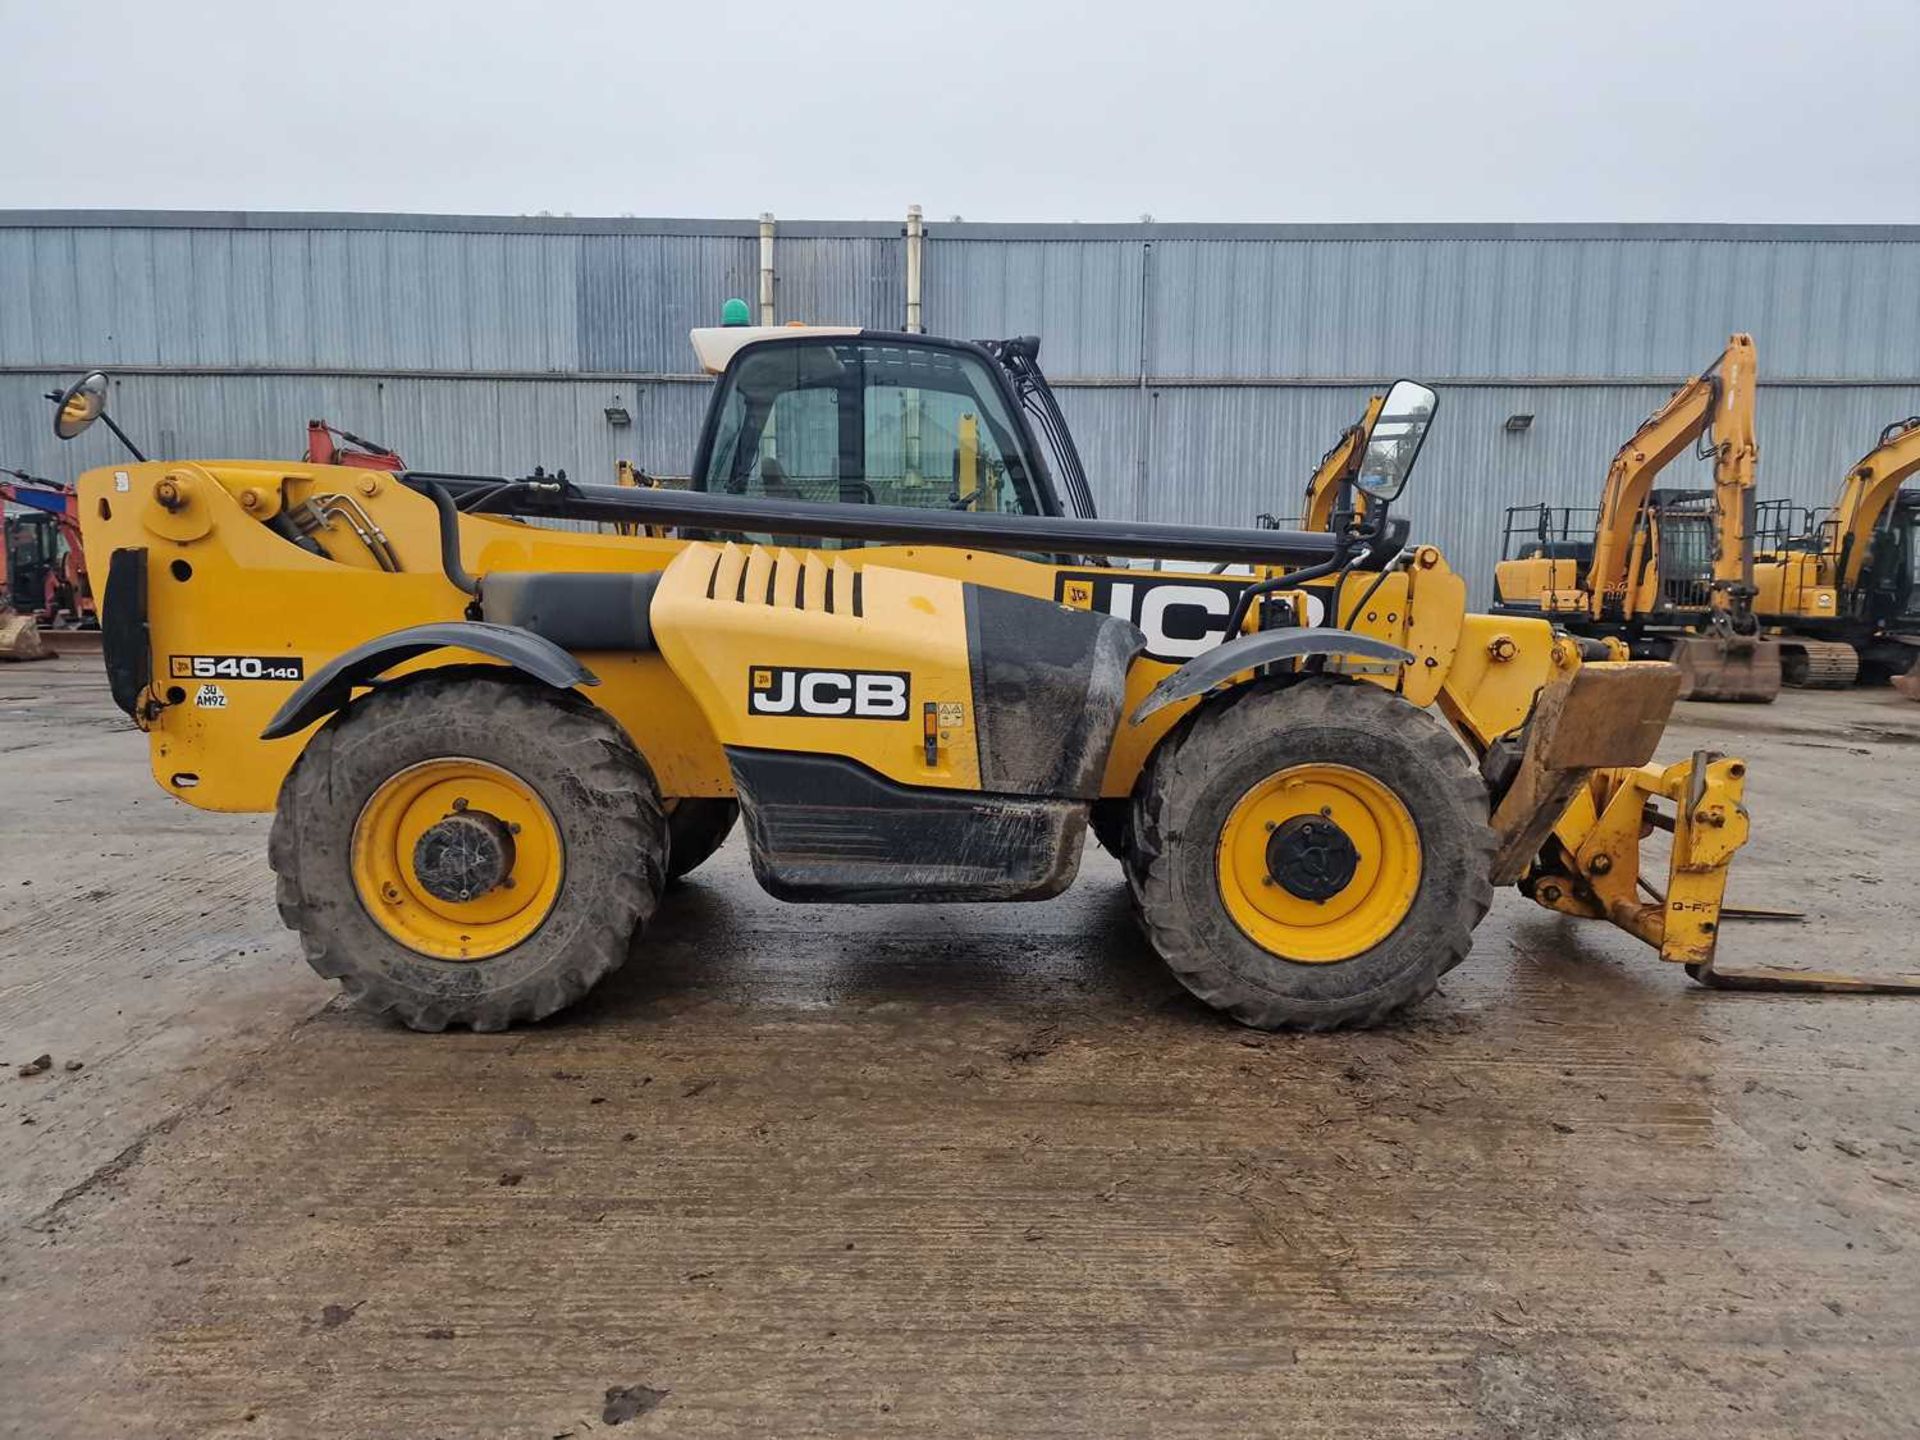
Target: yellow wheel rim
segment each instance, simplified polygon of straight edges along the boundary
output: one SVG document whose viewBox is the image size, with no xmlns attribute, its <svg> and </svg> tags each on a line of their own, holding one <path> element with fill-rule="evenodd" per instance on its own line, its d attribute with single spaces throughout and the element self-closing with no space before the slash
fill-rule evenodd
<svg viewBox="0 0 1920 1440">
<path fill-rule="evenodd" d="M 534 790 L 511 772 L 480 760 L 450 757 L 421 763 L 393 775 L 368 800 L 353 828 L 351 867 L 354 883 L 363 907 L 390 936 L 416 952 L 443 960 L 480 960 L 504 953 L 532 935 L 546 919 L 558 894 L 564 870 L 564 852 L 558 826 Z M 477 841 L 492 866 L 479 865 L 472 891 L 449 894 L 445 878 L 421 871 L 422 840 L 430 834 L 428 853 L 452 830 Z"/>
<path fill-rule="evenodd" d="M 1233 807 L 1222 830 L 1216 857 L 1217 881 L 1222 900 L 1238 927 L 1261 948 L 1287 960 L 1329 964 L 1362 954 L 1389 936 L 1411 909 L 1421 878 L 1419 833 L 1406 806 L 1385 784 L 1358 770 L 1335 764 L 1307 764 L 1282 769 L 1249 789 Z"/>
</svg>

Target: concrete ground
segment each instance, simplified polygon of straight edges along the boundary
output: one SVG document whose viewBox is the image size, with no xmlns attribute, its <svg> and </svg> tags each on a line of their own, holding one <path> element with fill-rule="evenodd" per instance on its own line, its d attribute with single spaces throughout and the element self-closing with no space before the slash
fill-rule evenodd
<svg viewBox="0 0 1920 1440">
<path fill-rule="evenodd" d="M 1504 894 L 1442 994 L 1384 1031 L 1271 1038 L 1225 1025 L 1187 999 L 1134 935 L 1116 866 L 1096 853 L 1069 895 L 1038 907 L 787 908 L 757 891 L 736 841 L 676 894 L 642 952 L 592 1000 L 557 1022 L 503 1035 L 414 1036 L 339 1007 L 273 914 L 264 817 L 203 815 L 166 799 L 146 778 L 144 743 L 110 705 L 94 661 L 0 667 L 0 1432 L 22 1436 L 419 1437 L 698 1436 L 1895 1436 L 1920 1430 L 1920 999 L 1708 994 L 1618 932 L 1562 921 Z M 1788 696 L 1772 708 L 1685 708 L 1670 750 L 1716 743 L 1750 758 L 1756 837 L 1736 869 L 1735 899 L 1807 910 L 1805 925 L 1729 925 L 1723 959 L 1892 971 L 1915 964 L 1917 706 L 1883 692 Z"/>
</svg>

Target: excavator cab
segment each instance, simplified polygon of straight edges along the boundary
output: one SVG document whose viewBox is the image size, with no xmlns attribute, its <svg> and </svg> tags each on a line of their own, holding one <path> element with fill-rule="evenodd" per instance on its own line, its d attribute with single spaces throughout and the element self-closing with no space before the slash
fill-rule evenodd
<svg viewBox="0 0 1920 1440">
<path fill-rule="evenodd" d="M 1859 600 L 1866 617 L 1920 641 L 1920 493 L 1903 491 L 1887 509 L 1870 543 Z"/>
<path fill-rule="evenodd" d="M 1648 534 L 1651 565 L 1640 577 L 1642 585 L 1651 582 L 1652 588 L 1638 608 L 1663 619 L 1704 619 L 1710 608 L 1713 583 L 1717 519 L 1714 493 L 1709 490 L 1654 489 L 1650 495 L 1643 522 Z"/>
</svg>

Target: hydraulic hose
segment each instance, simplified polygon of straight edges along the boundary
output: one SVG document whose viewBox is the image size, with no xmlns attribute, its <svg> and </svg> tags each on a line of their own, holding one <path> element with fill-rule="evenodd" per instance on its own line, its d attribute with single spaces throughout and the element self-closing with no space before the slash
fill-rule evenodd
<svg viewBox="0 0 1920 1440">
<path fill-rule="evenodd" d="M 1342 553 L 1324 562 L 1255 583 L 1242 590 L 1229 616 L 1225 633 L 1229 638 L 1238 634 L 1254 601 L 1282 589 L 1292 589 L 1308 581 L 1319 579 L 1364 561 L 1370 552 L 1364 547 L 1357 555 L 1350 557 Z"/>
<path fill-rule="evenodd" d="M 459 512 L 447 490 L 437 482 L 424 482 L 420 486 L 432 500 L 438 513 L 441 562 L 444 574 L 451 584 L 469 596 L 478 599 L 480 592 L 479 581 L 465 569 L 460 555 Z"/>
</svg>

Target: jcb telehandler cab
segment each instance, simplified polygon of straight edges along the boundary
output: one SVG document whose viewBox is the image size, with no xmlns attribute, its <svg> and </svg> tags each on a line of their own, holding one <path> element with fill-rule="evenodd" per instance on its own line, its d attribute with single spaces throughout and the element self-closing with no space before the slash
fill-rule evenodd
<svg viewBox="0 0 1920 1440">
<path fill-rule="evenodd" d="M 1464 956 L 1496 884 L 1518 884 L 1543 906 L 1617 923 L 1710 981 L 1727 863 L 1746 836 L 1742 763 L 1705 752 L 1673 767 L 1647 765 L 1679 681 L 1668 665 L 1590 664 L 1545 621 L 1467 615 L 1462 584 L 1432 547 L 1380 546 L 1364 524 L 1338 534 L 1098 521 L 1031 341 L 989 345 L 852 329 L 696 331 L 702 362 L 719 376 L 688 491 L 251 461 L 154 462 L 93 470 L 81 480 L 87 544 L 105 584 L 106 660 L 116 699 L 148 734 L 155 777 L 169 793 L 208 809 L 276 811 L 270 847 L 282 912 L 316 969 L 410 1026 L 495 1028 L 553 1013 L 624 961 L 670 881 L 710 855 L 741 808 L 754 873 L 775 896 L 802 901 L 1032 900 L 1056 894 L 1075 876 L 1091 808 L 1118 804 L 1126 874 L 1152 944 L 1193 993 L 1252 1026 L 1369 1024 L 1424 994 Z M 1435 410 L 1433 391 L 1400 381 L 1369 429 L 1356 482 L 1380 524 L 1406 482 Z M 1639 845 L 1659 801 L 1674 835 L 1664 894 L 1641 874 Z M 553 515 L 678 535 L 556 531 L 527 522 Z M 1238 576 L 1158 571 L 1121 558 L 1246 565 Z M 98 412 L 105 391 L 90 378 L 61 399 L 66 419 Z"/>
</svg>

